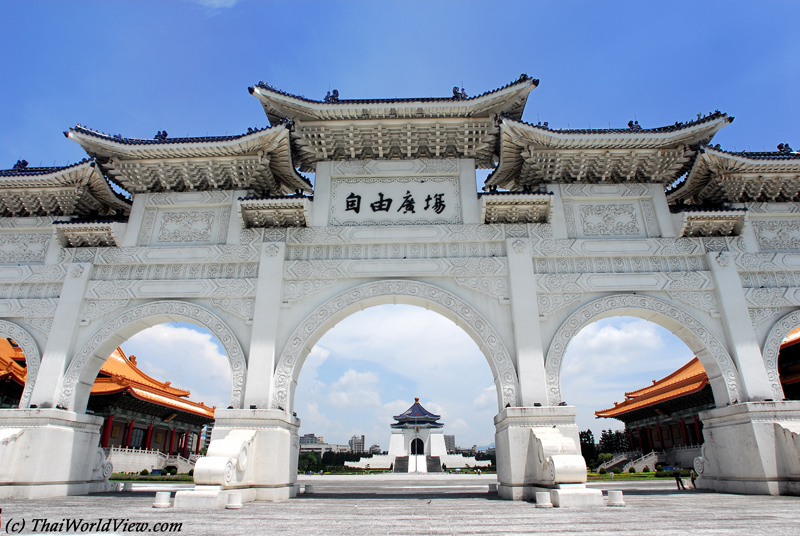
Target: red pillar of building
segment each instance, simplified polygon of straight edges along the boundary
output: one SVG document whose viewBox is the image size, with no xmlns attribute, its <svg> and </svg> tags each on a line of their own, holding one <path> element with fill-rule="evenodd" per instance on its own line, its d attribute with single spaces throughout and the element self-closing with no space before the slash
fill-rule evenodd
<svg viewBox="0 0 800 536">
<path fill-rule="evenodd" d="M 680 425 L 681 433 L 684 445 L 688 445 L 688 436 L 686 428 L 684 419 L 682 417 L 680 420 Z"/>
<path fill-rule="evenodd" d="M 184 434 L 183 442 L 182 455 L 184 458 L 188 458 L 188 449 L 190 433 L 191 432 L 187 431 Z"/>
<path fill-rule="evenodd" d="M 199 455 L 200 446 L 201 442 L 201 435 L 198 431 L 196 434 L 197 440 L 197 442 L 195 450 L 195 454 Z"/>
<path fill-rule="evenodd" d="M 699 420 L 697 415 L 694 415 L 694 421 L 698 440 L 699 445 L 704 443 L 704 438 L 701 431 L 700 426 Z"/>
<path fill-rule="evenodd" d="M 663 433 L 660 421 L 658 424 L 657 422 L 657 431 L 661 450 L 665 450 L 664 440 Z"/>
<path fill-rule="evenodd" d="M 627 429 L 629 438 L 629 448 L 630 450 L 634 450 L 634 444 L 633 440 L 632 431 L 631 429 Z"/>
<path fill-rule="evenodd" d="M 128 425 L 127 431 L 125 439 L 124 446 L 125 448 L 129 448 L 130 444 L 130 442 L 135 421 L 131 419 Z"/>
<path fill-rule="evenodd" d="M 152 436 L 153 425 L 154 424 L 150 423 L 147 430 L 145 441 L 144 448 L 149 450 L 150 449 Z"/>
<path fill-rule="evenodd" d="M 171 431 L 171 433 L 167 454 L 172 456 L 174 447 L 176 431 L 174 427 Z"/>
<path fill-rule="evenodd" d="M 109 414 L 105 421 L 101 439 L 101 448 L 107 448 L 110 436 L 111 429 L 113 424 L 114 416 Z"/>
</svg>

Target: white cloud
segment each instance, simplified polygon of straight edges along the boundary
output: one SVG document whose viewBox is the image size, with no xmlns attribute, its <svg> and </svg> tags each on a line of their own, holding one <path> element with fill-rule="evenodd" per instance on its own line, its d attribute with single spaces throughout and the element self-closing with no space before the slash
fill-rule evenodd
<svg viewBox="0 0 800 536">
<path fill-rule="evenodd" d="M 380 397 L 376 388 L 379 381 L 377 375 L 370 373 L 360 373 L 350 368 L 334 383 L 330 387 L 330 391 L 327 398 L 329 403 L 333 406 L 338 408 L 363 407 L 380 406 Z"/>
<path fill-rule="evenodd" d="M 477 409 L 481 410 L 486 409 L 495 408 L 497 404 L 497 395 L 496 386 L 493 385 L 482 390 L 478 396 L 473 402 L 473 406 Z"/>
<path fill-rule="evenodd" d="M 233 7 L 235 5 L 240 1 L 238 0 L 188 0 L 194 3 L 200 5 L 200 6 L 212 9 L 220 9 Z"/>
</svg>

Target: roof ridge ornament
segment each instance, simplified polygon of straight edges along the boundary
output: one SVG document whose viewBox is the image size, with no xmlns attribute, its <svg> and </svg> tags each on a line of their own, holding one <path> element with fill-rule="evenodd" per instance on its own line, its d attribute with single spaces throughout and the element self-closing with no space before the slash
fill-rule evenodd
<svg viewBox="0 0 800 536">
<path fill-rule="evenodd" d="M 332 92 L 328 91 L 326 96 L 324 97 L 323 101 L 326 103 L 330 103 L 339 102 L 339 93 L 337 89 L 334 89 Z"/>
<path fill-rule="evenodd" d="M 166 130 L 162 131 L 158 131 L 158 132 L 154 137 L 154 139 L 161 141 L 165 141 L 167 138 L 168 134 Z"/>
<path fill-rule="evenodd" d="M 639 124 L 638 120 L 631 120 L 633 121 L 629 121 L 627 125 L 630 130 L 635 131 L 642 131 L 643 129 Z M 678 126 L 678 123 L 676 123 L 676 126 Z"/>
<path fill-rule="evenodd" d="M 781 143 L 777 145 L 778 152 L 784 154 L 788 154 L 794 152 L 790 145 L 787 143 Z"/>
<path fill-rule="evenodd" d="M 466 94 L 464 88 L 462 87 L 459 91 L 459 86 L 454 86 L 453 89 L 453 100 L 464 100 L 468 99 L 468 95 Z"/>
<path fill-rule="evenodd" d="M 29 164 L 26 160 L 22 159 L 19 159 L 14 165 L 12 169 L 16 171 L 24 170 L 28 165 Z"/>
</svg>

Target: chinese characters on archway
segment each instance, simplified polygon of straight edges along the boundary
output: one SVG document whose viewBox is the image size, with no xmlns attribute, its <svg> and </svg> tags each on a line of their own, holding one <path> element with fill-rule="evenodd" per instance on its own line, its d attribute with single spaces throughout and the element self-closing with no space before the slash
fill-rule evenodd
<svg viewBox="0 0 800 536">
<path fill-rule="evenodd" d="M 425 211 L 431 210 L 437 214 L 441 214 L 446 207 L 444 199 L 444 193 L 429 194 L 424 200 L 425 205 L 421 209 Z M 383 192 L 379 192 L 377 199 L 369 203 L 368 205 L 372 212 L 390 212 L 392 208 L 393 199 L 385 197 Z M 395 212 L 406 214 L 411 213 L 416 214 L 417 204 L 409 189 L 405 195 Z M 360 213 L 363 197 L 352 192 L 345 200 L 346 204 L 345 211 L 352 211 L 357 214 Z"/>
</svg>

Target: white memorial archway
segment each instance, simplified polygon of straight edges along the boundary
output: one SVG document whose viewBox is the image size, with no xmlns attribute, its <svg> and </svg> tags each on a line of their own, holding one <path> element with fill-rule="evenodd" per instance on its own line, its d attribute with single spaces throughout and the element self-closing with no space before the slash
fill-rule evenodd
<svg viewBox="0 0 800 536">
<path fill-rule="evenodd" d="M 662 128 L 555 129 L 522 121 L 526 101 L 539 82 L 524 75 L 506 86 L 470 98 L 460 92 L 444 98 L 315 101 L 261 83 L 251 88 L 272 126 L 238 135 L 200 138 L 131 139 L 77 126 L 66 132 L 91 158 L 66 167 L 28 168 L 23 161 L 0 176 L 0 335 L 16 339 L 28 357 L 28 379 L 20 409 L 0 410 L 0 445 L 10 476 L 0 484 L 0 497 L 50 496 L 106 490 L 105 466 L 76 461 L 95 458 L 101 419 L 82 413 L 95 374 L 112 349 L 141 328 L 179 319 L 206 326 L 224 345 L 233 371 L 232 409 L 218 409 L 209 455 L 198 462 L 194 477 L 209 493 L 179 492 L 175 507 L 223 504 L 229 489 L 241 490 L 245 500 L 281 500 L 295 495 L 299 418 L 292 414 L 293 385 L 310 347 L 339 319 L 374 304 L 401 302 L 428 307 L 454 320 L 482 347 L 498 387 L 498 413 L 495 418 L 499 496 L 525 500 L 546 489 L 560 506 L 601 505 L 599 491 L 587 489 L 573 407 L 562 405 L 559 390 L 561 358 L 572 337 L 588 322 L 606 316 L 631 313 L 663 324 L 696 351 L 714 385 L 717 408 L 702 414 L 706 439 L 700 484 L 706 488 L 743 493 L 797 493 L 800 481 L 794 473 L 800 402 L 783 400 L 777 370 L 777 348 L 800 303 L 800 155 L 783 145 L 777 153 L 731 153 L 709 143 L 732 119 L 720 111 Z M 480 193 L 475 190 L 476 169 L 492 169 Z M 299 172 L 314 173 L 314 185 Z M 111 182 L 131 195 L 116 194 Z"/>
</svg>

